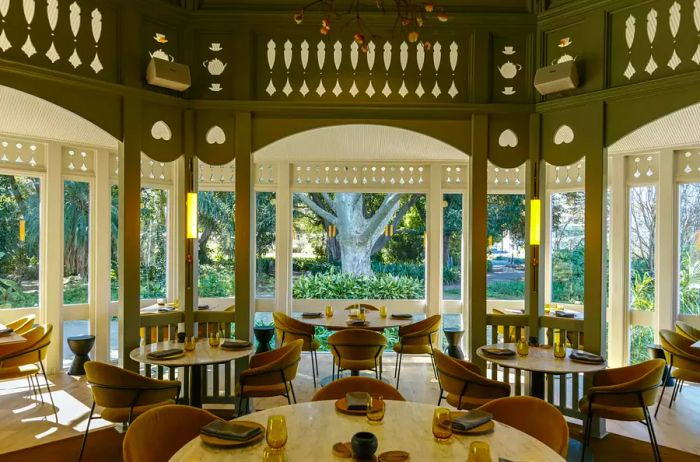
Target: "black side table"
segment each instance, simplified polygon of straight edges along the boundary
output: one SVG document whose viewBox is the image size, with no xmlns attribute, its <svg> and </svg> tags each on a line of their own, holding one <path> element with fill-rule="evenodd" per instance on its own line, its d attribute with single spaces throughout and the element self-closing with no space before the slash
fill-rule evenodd
<svg viewBox="0 0 700 462">
<path fill-rule="evenodd" d="M 665 354 L 662 345 L 654 344 L 648 344 L 647 347 L 650 359 L 662 359 L 666 360 Z M 668 382 L 666 382 L 668 374 L 670 374 L 670 369 L 667 363 L 666 365 L 662 379 L 662 384 L 666 384 L 666 386 L 675 386 L 675 378 L 671 377 L 668 377 Z"/>
<path fill-rule="evenodd" d="M 464 329 L 450 328 L 446 328 L 442 330 L 448 343 L 448 347 L 444 350 L 447 355 L 457 359 L 464 360 L 464 355 L 460 347 L 462 337 L 464 333 Z"/>
<path fill-rule="evenodd" d="M 271 350 L 270 343 L 273 338 L 275 333 L 274 326 L 255 326 L 254 329 L 254 336 L 258 343 L 258 345 L 255 354 L 266 352 Z"/>
<path fill-rule="evenodd" d="M 69 337 L 67 340 L 68 346 L 75 355 L 69 370 L 67 374 L 77 376 L 85 374 L 84 364 L 88 361 L 90 361 L 89 353 L 93 348 L 95 341 L 95 335 L 83 335 L 81 336 Z"/>
</svg>

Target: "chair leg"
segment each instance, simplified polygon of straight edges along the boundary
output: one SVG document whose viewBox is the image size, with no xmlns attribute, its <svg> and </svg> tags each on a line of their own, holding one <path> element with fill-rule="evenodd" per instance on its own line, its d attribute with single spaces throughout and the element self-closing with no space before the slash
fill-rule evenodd
<svg viewBox="0 0 700 462">
<path fill-rule="evenodd" d="M 290 393 L 289 389 L 287 385 L 287 383 L 285 380 L 285 391 L 286 391 L 285 395 L 288 401 L 288 404 L 292 404 L 291 400 Z"/>
<path fill-rule="evenodd" d="M 650 439 L 650 443 L 654 454 L 654 458 L 655 462 L 661 462 L 660 450 L 659 450 L 650 414 L 648 408 L 645 406 L 643 406 L 645 420 L 644 424 L 646 425 L 649 435 Z"/>
<path fill-rule="evenodd" d="M 319 367 L 318 360 L 318 354 L 317 350 L 314 350 L 314 357 L 316 368 L 316 372 L 319 377 L 320 377 Z"/>
<path fill-rule="evenodd" d="M 297 402 L 294 389 L 293 386 L 293 382 L 291 381 L 290 380 L 289 384 L 291 392 L 293 399 L 295 405 Z"/>
<path fill-rule="evenodd" d="M 583 440 L 581 458 L 581 462 L 585 462 L 585 454 L 588 443 L 591 424 L 592 422 L 592 413 L 587 413 L 586 416 L 586 421 L 584 427 L 584 436 Z"/>
<path fill-rule="evenodd" d="M 400 353 L 396 353 L 396 361 L 394 375 L 394 379 L 395 377 L 396 379 L 399 366 L 399 359 Z"/>
<path fill-rule="evenodd" d="M 311 357 L 312 375 L 314 387 L 315 390 L 317 386 L 316 383 L 316 378 L 317 372 L 314 360 L 314 354 L 312 349 L 311 352 Z"/>
<path fill-rule="evenodd" d="M 399 359 L 397 373 L 397 378 L 396 387 L 398 391 L 400 378 L 400 374 L 402 363 L 402 358 L 403 354 L 401 353 L 399 353 Z"/>
<path fill-rule="evenodd" d="M 41 384 L 37 373 L 33 378 L 36 382 L 36 386 L 35 390 L 38 397 L 41 401 L 43 407 L 44 403 L 42 392 L 41 389 Z"/>
<path fill-rule="evenodd" d="M 683 393 L 682 392 L 682 391 L 684 384 L 684 380 L 681 380 L 681 382 L 679 392 Z"/>
<path fill-rule="evenodd" d="M 443 398 L 443 390 L 441 387 L 439 393 L 439 398 L 437 404 L 437 406 L 440 406 L 441 402 Z"/>
<path fill-rule="evenodd" d="M 47 375 L 43 364 L 43 361 L 40 360 L 39 362 L 46 384 L 52 406 L 54 411 L 56 422 L 58 425 L 57 409 L 54 402 L 50 388 Z"/>
<path fill-rule="evenodd" d="M 669 370 L 662 385 L 662 391 L 657 405 L 656 408 L 654 416 L 656 418 L 658 414 L 659 408 L 661 407 L 662 401 L 664 394 L 666 388 L 671 374 Z"/>
<path fill-rule="evenodd" d="M 432 365 L 435 378 L 438 379 L 438 377 L 435 363 L 434 356 L 433 354 L 430 354 L 431 360 Z"/>
<path fill-rule="evenodd" d="M 680 387 L 680 381 L 678 380 L 676 380 L 676 382 L 674 386 L 669 404 L 669 408 L 670 410 L 677 396 L 678 390 Z"/>
<path fill-rule="evenodd" d="M 84 451 L 91 421 L 94 412 L 95 406 L 95 402 L 93 401 L 90 412 L 89 417 L 84 435 L 78 460 L 78 462 L 80 462 L 82 458 Z"/>
</svg>

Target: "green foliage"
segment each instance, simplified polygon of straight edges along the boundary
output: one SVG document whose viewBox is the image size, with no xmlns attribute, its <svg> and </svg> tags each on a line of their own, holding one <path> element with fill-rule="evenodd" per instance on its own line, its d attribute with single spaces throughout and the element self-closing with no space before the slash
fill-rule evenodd
<svg viewBox="0 0 700 462">
<path fill-rule="evenodd" d="M 336 331 L 329 330 L 323 327 L 316 327 L 315 334 L 315 338 L 319 340 L 320 344 L 319 351 L 329 351 L 327 340 L 329 336 L 333 334 Z M 387 344 L 384 351 L 393 351 L 393 345 L 399 342 L 398 327 L 391 327 L 393 328 L 388 328 L 383 331 L 384 336 L 387 338 Z"/>
<path fill-rule="evenodd" d="M 649 358 L 647 346 L 654 343 L 654 331 L 652 327 L 635 325 L 631 326 L 630 335 L 630 360 L 631 364 L 636 364 L 648 360 Z"/>
<path fill-rule="evenodd" d="M 487 284 L 487 298 L 497 300 L 523 300 L 525 291 L 524 281 L 492 281 Z"/>
<path fill-rule="evenodd" d="M 235 287 L 234 270 L 230 265 L 214 264 L 204 264 L 200 266 L 198 290 L 199 292 L 199 297 L 231 297 L 235 295 Z"/>
<path fill-rule="evenodd" d="M 582 303 L 584 294 L 584 254 L 583 241 L 575 250 L 562 249 L 552 252 L 552 301 L 560 303 Z"/>
<path fill-rule="evenodd" d="M 631 308 L 636 310 L 647 311 L 654 311 L 655 303 L 655 280 L 648 272 L 638 273 L 633 271 L 633 279 L 631 289 L 632 300 L 631 301 Z"/>
<path fill-rule="evenodd" d="M 425 290 L 423 282 L 407 276 L 398 277 L 386 274 L 376 274 L 370 277 L 331 272 L 332 273 L 301 276 L 294 281 L 293 294 L 294 299 L 423 299 Z"/>
<path fill-rule="evenodd" d="M 681 252 L 680 285 L 679 297 L 680 309 L 681 314 L 700 315 L 700 291 L 698 285 L 698 280 L 700 277 L 700 264 L 691 262 L 690 252 L 686 250 Z"/>
<path fill-rule="evenodd" d="M 487 209 L 488 217 L 487 230 L 488 236 L 491 236 L 494 243 L 501 242 L 506 235 L 510 236 L 516 246 L 522 246 L 524 242 L 525 221 L 525 208 L 524 204 L 525 196 L 516 194 L 489 194 L 487 200 Z"/>
</svg>

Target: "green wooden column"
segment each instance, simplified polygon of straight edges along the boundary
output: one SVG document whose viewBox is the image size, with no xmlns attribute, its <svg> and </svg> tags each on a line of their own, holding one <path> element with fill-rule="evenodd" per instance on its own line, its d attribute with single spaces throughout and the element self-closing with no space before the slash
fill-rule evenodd
<svg viewBox="0 0 700 462">
<path fill-rule="evenodd" d="M 178 290 L 180 300 L 184 300 L 183 306 L 185 318 L 184 324 L 186 335 L 191 336 L 196 334 L 194 327 L 194 316 L 198 295 L 197 289 L 198 275 L 198 257 L 197 253 L 198 247 L 198 239 L 188 239 L 186 231 L 187 222 L 186 217 L 187 204 L 186 200 L 188 192 L 198 191 L 197 178 L 198 163 L 194 155 L 195 150 L 194 115 L 192 110 L 185 110 L 184 115 L 184 159 L 179 160 L 184 167 L 181 174 L 184 178 L 178 179 L 184 186 L 181 195 L 178 199 L 181 212 L 178 225 L 181 232 L 181 238 L 182 251 L 178 254 L 181 271 L 178 273 L 180 286 Z"/>
<path fill-rule="evenodd" d="M 540 138 L 541 126 L 541 114 L 532 114 L 530 118 L 530 144 L 529 149 L 530 155 L 526 171 L 527 184 L 526 189 L 525 251 L 526 270 L 525 275 L 525 307 L 529 317 L 529 336 L 538 338 L 539 343 L 543 341 L 539 324 L 539 317 L 544 314 L 544 262 L 543 230 L 543 217 L 545 212 L 543 209 L 540 218 L 540 236 L 541 242 L 539 246 L 530 246 L 531 238 L 530 225 L 531 219 L 530 200 L 536 197 L 541 199 L 545 193 L 544 186 L 546 182 L 546 173 L 544 163 L 541 156 L 541 142 Z"/>
<path fill-rule="evenodd" d="M 486 344 L 486 288 L 487 266 L 486 262 L 487 242 L 487 179 L 488 137 L 488 116 L 483 114 L 474 114 L 471 125 L 472 131 L 470 179 L 471 193 L 469 197 L 470 203 L 470 222 L 471 226 L 470 253 L 471 264 L 469 273 L 471 302 L 469 313 L 468 337 L 470 360 L 485 368 L 485 362 L 476 356 L 477 348 Z"/>
<path fill-rule="evenodd" d="M 141 187 L 140 172 L 141 148 L 141 101 L 134 97 L 125 97 L 124 102 L 123 118 L 124 128 L 124 140 L 122 153 L 119 157 L 119 278 L 121 282 L 119 288 L 119 330 L 120 366 L 137 372 L 140 365 L 129 358 L 129 352 L 138 347 L 140 340 L 140 209 L 141 201 L 140 193 Z"/>
</svg>

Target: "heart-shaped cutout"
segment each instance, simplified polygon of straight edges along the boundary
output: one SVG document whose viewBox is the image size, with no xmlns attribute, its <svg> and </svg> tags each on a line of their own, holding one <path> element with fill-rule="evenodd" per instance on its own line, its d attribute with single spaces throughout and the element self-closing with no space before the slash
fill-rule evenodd
<svg viewBox="0 0 700 462">
<path fill-rule="evenodd" d="M 556 130 L 554 137 L 554 143 L 557 145 L 565 144 L 569 144 L 573 142 L 575 136 L 573 130 L 567 125 L 562 125 Z"/>
<path fill-rule="evenodd" d="M 518 138 L 514 131 L 510 129 L 506 129 L 501 133 L 499 137 L 498 142 L 501 147 L 516 147 L 518 144 Z"/>
<path fill-rule="evenodd" d="M 225 133 L 221 127 L 215 125 L 210 128 L 207 132 L 205 138 L 207 143 L 211 145 L 216 144 L 222 145 L 226 142 L 226 137 Z"/>
<path fill-rule="evenodd" d="M 156 140 L 170 141 L 172 137 L 172 133 L 170 128 L 164 121 L 160 120 L 153 124 L 151 131 L 151 136 Z"/>
</svg>

